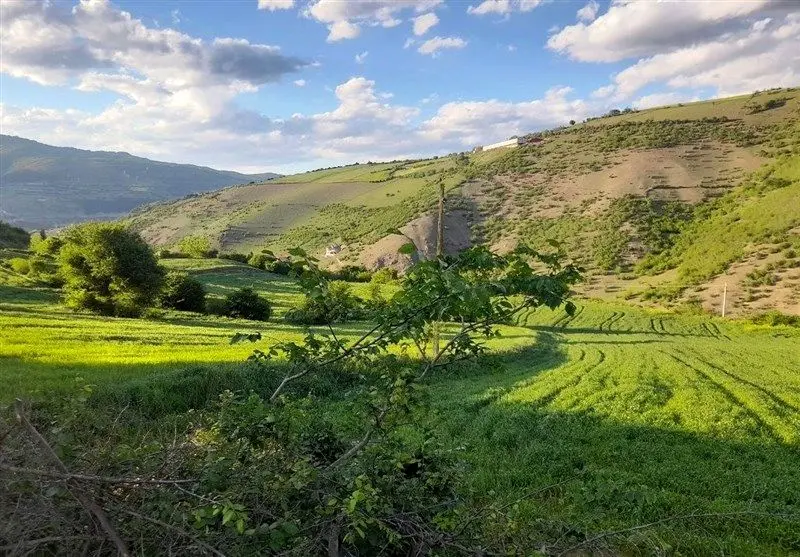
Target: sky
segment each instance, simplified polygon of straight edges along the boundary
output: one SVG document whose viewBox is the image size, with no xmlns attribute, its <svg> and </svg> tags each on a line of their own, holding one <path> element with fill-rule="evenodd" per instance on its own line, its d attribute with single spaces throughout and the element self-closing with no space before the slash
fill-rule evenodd
<svg viewBox="0 0 800 557">
<path fill-rule="evenodd" d="M 0 5 L 0 126 L 2 132 L 60 146 L 127 152 L 149 158 L 248 172 L 293 172 L 349 163 L 446 154 L 601 114 L 612 108 L 643 108 L 800 84 L 800 0 L 735 0 L 673 1 L 641 0 L 208 0 L 202 1 L 4 0 Z"/>
</svg>

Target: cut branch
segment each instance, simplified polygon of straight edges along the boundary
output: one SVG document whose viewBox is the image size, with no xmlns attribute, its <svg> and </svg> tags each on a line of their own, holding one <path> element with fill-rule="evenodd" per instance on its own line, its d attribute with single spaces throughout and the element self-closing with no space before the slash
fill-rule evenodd
<svg viewBox="0 0 800 557">
<path fill-rule="evenodd" d="M 119 554 L 124 557 L 130 557 L 130 553 L 125 543 L 111 523 L 104 510 L 94 501 L 78 489 L 70 489 L 71 494 L 75 497 L 88 512 L 96 518 L 107 535 L 116 547 Z M 33 439 L 41 448 L 49 459 L 62 474 L 69 475 L 69 471 L 46 440 L 30 422 L 25 414 L 22 400 L 16 399 L 14 407 L 17 420 L 28 432 Z"/>
</svg>

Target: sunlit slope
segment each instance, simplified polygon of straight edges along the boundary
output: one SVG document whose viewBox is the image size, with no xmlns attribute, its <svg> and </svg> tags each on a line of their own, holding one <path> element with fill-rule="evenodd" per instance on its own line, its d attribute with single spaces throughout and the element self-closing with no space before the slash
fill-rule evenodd
<svg viewBox="0 0 800 557">
<path fill-rule="evenodd" d="M 537 349 L 525 350 L 496 369 L 484 369 L 470 376 L 444 379 L 433 388 L 446 436 L 469 448 L 465 457 L 472 466 L 469 487 L 480 493 L 496 493 L 501 500 L 513 501 L 528 493 L 518 504 L 519 535 L 535 540 L 567 537 L 579 542 L 601 532 L 622 530 L 620 535 L 601 541 L 599 546 L 625 547 L 625 539 L 639 547 L 669 547 L 684 555 L 790 555 L 800 517 L 800 362 L 798 329 L 749 327 L 708 317 L 645 312 L 631 307 L 592 303 L 580 304 L 575 318 L 547 310 L 529 313 L 519 320 L 538 334 Z M 624 529 L 653 522 L 646 530 L 628 532 Z"/>
<path fill-rule="evenodd" d="M 797 250 L 795 228 L 800 210 L 795 202 L 800 152 L 800 94 L 797 89 L 779 89 L 724 99 L 627 112 L 537 134 L 537 142 L 517 148 L 458 154 L 424 160 L 351 165 L 288 176 L 274 182 L 231 188 L 149 208 L 132 215 L 130 222 L 156 245 L 172 246 L 186 235 L 204 235 L 225 251 L 247 251 L 268 248 L 279 252 L 298 245 L 319 255 L 332 243 L 346 247 L 335 263 L 371 263 L 397 252 L 397 242 L 379 242 L 435 208 L 439 183 L 446 185 L 448 214 L 453 217 L 459 230 L 460 240 L 486 243 L 502 251 L 521 241 L 541 246 L 549 239 L 561 241 L 571 256 L 586 268 L 593 281 L 586 292 L 593 296 L 637 296 L 650 287 L 669 283 L 669 295 L 653 294 L 662 301 L 687 300 L 686 286 L 701 285 L 735 264 L 746 262 L 760 249 Z M 792 285 L 773 301 L 770 293 L 746 293 L 766 298 L 765 307 L 792 308 Z M 675 271 L 675 276 L 638 280 L 657 271 Z M 429 229 L 420 235 L 428 243 L 417 248 L 429 252 L 432 234 Z M 726 229 L 727 208 L 736 213 L 736 222 Z M 736 310 L 749 311 L 743 295 Z M 615 284 L 622 277 L 637 278 L 631 283 Z M 644 268 L 641 262 L 655 260 L 661 263 Z M 758 266 L 740 271 L 743 278 Z"/>
</svg>

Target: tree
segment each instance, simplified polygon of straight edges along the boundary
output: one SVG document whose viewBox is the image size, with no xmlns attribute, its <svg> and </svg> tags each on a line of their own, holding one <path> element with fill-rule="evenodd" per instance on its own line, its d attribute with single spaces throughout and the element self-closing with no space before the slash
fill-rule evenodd
<svg viewBox="0 0 800 557">
<path fill-rule="evenodd" d="M 570 120 L 569 123 L 571 126 L 576 124 L 576 122 L 573 118 L 573 120 Z"/>
<path fill-rule="evenodd" d="M 198 236 L 186 236 L 179 242 L 178 247 L 181 252 L 193 258 L 203 258 L 208 256 L 211 251 L 210 241 L 206 238 Z"/>
<path fill-rule="evenodd" d="M 226 296 L 224 306 L 226 315 L 236 318 L 241 318 L 262 321 L 267 321 L 271 314 L 271 306 L 269 302 L 260 296 L 251 287 L 245 287 L 231 293 Z"/>
<path fill-rule="evenodd" d="M 206 294 L 204 286 L 201 282 L 191 277 L 186 272 L 172 271 L 167 274 L 162 291 L 159 297 L 160 301 L 161 307 L 186 311 L 203 312 L 205 308 L 205 300 Z"/>
<path fill-rule="evenodd" d="M 70 307 L 90 310 L 104 315 L 125 316 L 137 316 L 154 301 L 162 285 L 164 273 L 149 245 L 136 233 L 119 224 L 107 223 L 87 223 L 69 228 L 61 238 L 63 242 L 59 254 L 59 272 L 64 280 L 65 303 Z"/>
</svg>

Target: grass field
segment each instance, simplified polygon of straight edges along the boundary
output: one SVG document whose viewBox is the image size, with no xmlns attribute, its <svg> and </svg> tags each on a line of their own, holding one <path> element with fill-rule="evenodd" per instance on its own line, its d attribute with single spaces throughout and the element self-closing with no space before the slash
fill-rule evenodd
<svg viewBox="0 0 800 557">
<path fill-rule="evenodd" d="M 582 302 L 574 319 L 546 309 L 522 315 L 518 327 L 504 327 L 502 337 L 494 342 L 490 364 L 434 379 L 431 388 L 442 442 L 462 446 L 470 466 L 465 487 L 498 501 L 514 500 L 527 491 L 560 484 L 525 499 L 514 509 L 519 535 L 532 539 L 570 539 L 570 531 L 588 534 L 669 519 L 645 531 L 620 534 L 610 541 L 617 547 L 646 547 L 654 553 L 748 555 L 789 555 L 800 549 L 800 539 L 791 533 L 800 512 L 800 331 L 788 327 L 765 328 L 700 316 L 648 312 L 624 306 Z M 155 320 L 108 319 L 70 312 L 59 305 L 52 292 L 3 286 L 0 312 L 3 401 L 19 395 L 58 396 L 88 384 L 114 388 L 175 372 L 201 375 L 208 369 L 235 370 L 253 347 L 227 343 L 235 331 L 264 331 L 267 344 L 301 336 L 301 329 L 278 323 L 267 324 L 173 312 Z M 207 263 L 198 275 L 215 294 L 246 283 L 285 306 L 299 296 L 288 280 L 230 264 Z M 337 327 L 344 338 L 362 332 L 365 325 L 355 323 Z"/>
</svg>

